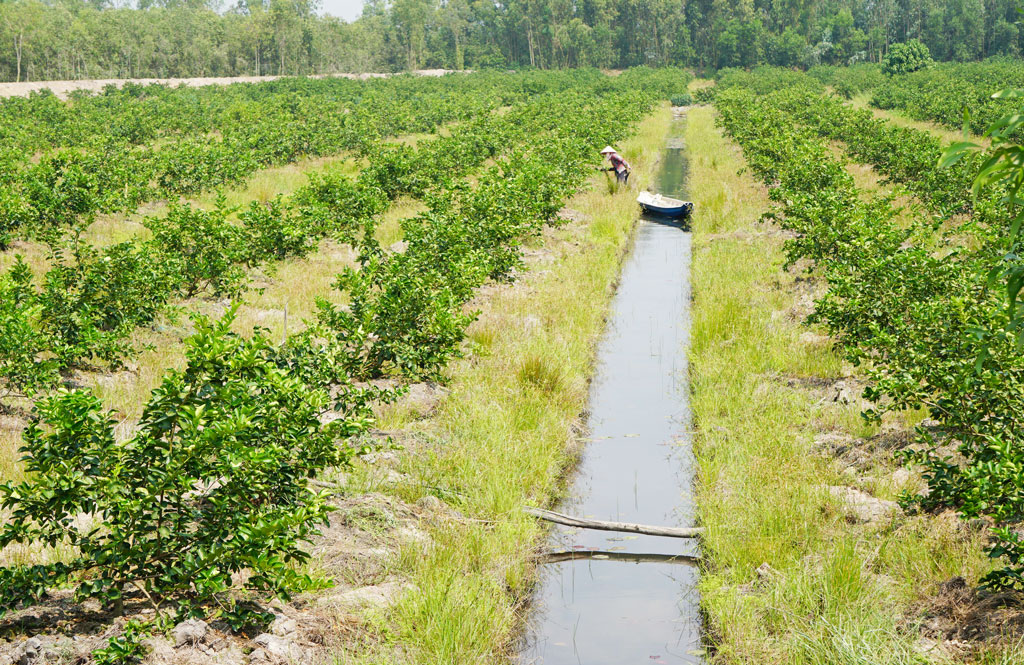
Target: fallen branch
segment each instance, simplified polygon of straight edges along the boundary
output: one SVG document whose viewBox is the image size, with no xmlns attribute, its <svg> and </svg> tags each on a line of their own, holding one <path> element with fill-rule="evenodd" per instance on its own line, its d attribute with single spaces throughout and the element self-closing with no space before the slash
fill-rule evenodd
<svg viewBox="0 0 1024 665">
<path fill-rule="evenodd" d="M 530 507 L 524 507 L 525 512 L 541 519 L 566 526 L 590 529 L 634 533 L 657 536 L 684 538 L 694 538 L 703 533 L 703 528 L 698 527 L 690 528 L 667 527 L 628 523 L 594 520 L 577 518 L 552 511 Z"/>
<path fill-rule="evenodd" d="M 608 560 L 638 563 L 667 563 L 697 565 L 700 561 L 699 557 L 688 555 L 656 554 L 648 553 L 635 553 L 616 551 L 576 550 L 546 552 L 537 556 L 537 563 L 548 564 L 574 560 Z"/>
</svg>

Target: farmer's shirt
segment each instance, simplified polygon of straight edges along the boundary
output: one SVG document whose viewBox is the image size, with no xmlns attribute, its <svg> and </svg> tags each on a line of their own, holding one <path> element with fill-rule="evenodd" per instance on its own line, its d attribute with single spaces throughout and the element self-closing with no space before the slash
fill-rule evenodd
<svg viewBox="0 0 1024 665">
<path fill-rule="evenodd" d="M 608 155 L 611 162 L 612 166 L 617 173 L 620 173 L 628 169 L 628 165 L 623 158 L 618 155 L 613 153 Z"/>
</svg>

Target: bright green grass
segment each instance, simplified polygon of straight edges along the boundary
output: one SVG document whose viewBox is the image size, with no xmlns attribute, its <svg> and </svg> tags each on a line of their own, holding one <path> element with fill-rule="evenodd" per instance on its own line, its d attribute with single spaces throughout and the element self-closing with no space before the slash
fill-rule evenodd
<svg viewBox="0 0 1024 665">
<path fill-rule="evenodd" d="M 766 192 L 744 173 L 742 154 L 715 129 L 712 109 L 704 107 L 690 111 L 687 138 L 691 156 L 690 191 L 695 203 L 693 286 L 695 295 L 692 356 L 693 411 L 697 428 L 698 498 L 707 561 L 700 588 L 718 663 L 860 664 L 875 665 L 944 662 L 941 657 L 923 656 L 915 649 L 913 605 L 934 591 L 936 584 L 960 574 L 972 584 L 988 567 L 978 537 L 959 527 L 955 519 L 905 517 L 890 524 L 856 525 L 845 520 L 845 511 L 823 488 L 827 485 L 850 485 L 888 499 L 895 498 L 894 462 L 883 456 L 867 476 L 851 478 L 828 459 L 813 452 L 811 442 L 818 431 L 837 431 L 865 437 L 876 431 L 860 422 L 857 405 L 842 406 L 786 384 L 786 377 L 841 377 L 848 369 L 827 345 L 800 338 L 807 329 L 783 314 L 795 302 L 794 276 L 782 271 L 782 237 L 757 219 L 768 206 Z M 766 562 L 774 572 L 762 578 L 754 571 Z M 916 421 L 921 414 L 906 414 L 903 425 Z"/>
<path fill-rule="evenodd" d="M 561 489 L 563 473 L 573 464 L 576 439 L 573 428 L 586 404 L 588 380 L 592 372 L 593 355 L 621 258 L 636 217 L 635 190 L 608 195 L 601 175 L 594 177 L 589 189 L 572 199 L 568 206 L 590 217 L 586 225 L 555 231 L 544 246 L 554 253 L 555 263 L 542 266 L 547 274 L 528 273 L 518 285 L 501 288 L 479 303 L 483 313 L 468 333 L 475 353 L 453 367 L 449 395 L 432 419 L 413 423 L 403 413 L 389 417 L 388 427 L 404 426 L 428 442 L 405 450 L 400 470 L 412 478 L 399 490 L 405 500 L 413 502 L 425 494 L 436 494 L 472 519 L 431 525 L 432 546 L 406 548 L 396 568 L 414 587 L 379 621 L 383 641 L 369 654 L 338 654 L 341 662 L 452 664 L 505 663 L 522 623 L 520 603 L 528 597 L 536 573 L 530 559 L 542 532 L 536 523 L 519 510 L 525 505 L 547 505 Z M 638 134 L 624 145 L 625 157 L 635 166 L 636 187 L 645 187 L 653 178 L 670 121 L 670 111 L 665 105 L 641 124 Z"/>
</svg>

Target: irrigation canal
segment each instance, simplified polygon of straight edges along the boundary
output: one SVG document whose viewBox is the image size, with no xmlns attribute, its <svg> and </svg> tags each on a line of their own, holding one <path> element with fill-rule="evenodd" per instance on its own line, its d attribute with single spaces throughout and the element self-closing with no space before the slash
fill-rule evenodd
<svg viewBox="0 0 1024 665">
<path fill-rule="evenodd" d="M 558 510 L 586 518 L 671 526 L 693 526 L 694 518 L 692 495 L 693 474 L 687 354 L 689 342 L 691 237 L 687 229 L 674 222 L 645 217 L 639 222 L 633 248 L 624 265 L 606 331 L 598 347 L 596 375 L 591 387 L 588 441 L 568 499 Z M 696 541 L 555 527 L 548 543 L 551 550 L 561 552 L 544 563 L 519 661 L 524 665 L 702 664 L 701 631 L 697 585 L 698 569 L 688 559 L 698 553 Z M 687 159 L 682 141 L 686 118 L 674 120 L 659 176 L 660 193 L 686 199 Z"/>
</svg>

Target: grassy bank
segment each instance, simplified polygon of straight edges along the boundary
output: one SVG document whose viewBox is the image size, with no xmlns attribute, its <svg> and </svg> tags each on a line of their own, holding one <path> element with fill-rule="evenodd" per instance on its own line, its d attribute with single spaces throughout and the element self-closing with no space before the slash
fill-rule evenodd
<svg viewBox="0 0 1024 665">
<path fill-rule="evenodd" d="M 380 618 L 380 639 L 368 653 L 339 655 L 342 661 L 438 664 L 504 662 L 521 625 L 520 611 L 535 578 L 531 558 L 541 534 L 535 521 L 519 512 L 523 505 L 547 505 L 560 490 L 564 472 L 573 464 L 578 422 L 585 407 L 596 339 L 601 332 L 608 302 L 636 215 L 635 188 L 644 188 L 654 175 L 671 117 L 668 106 L 660 108 L 640 125 L 637 135 L 621 147 L 634 168 L 634 188 L 611 196 L 603 174 L 594 177 L 589 188 L 568 202 L 573 219 L 527 251 L 529 268 L 517 283 L 493 288 L 477 302 L 482 315 L 469 331 L 473 354 L 453 366 L 448 394 L 431 418 L 418 421 L 403 413 L 385 416 L 388 428 L 401 428 L 406 443 L 397 471 L 408 476 L 396 489 L 401 498 L 411 503 L 433 494 L 460 513 L 431 523 L 429 545 L 408 545 L 394 566 L 413 588 Z"/>
<path fill-rule="evenodd" d="M 952 130 L 937 123 L 912 119 L 896 110 L 887 110 L 879 109 L 870 105 L 871 94 L 862 94 L 854 97 L 850 102 L 851 106 L 858 109 L 867 109 L 877 118 L 888 121 L 897 126 L 910 128 L 931 133 L 947 144 L 963 141 L 962 131 Z M 972 134 L 970 141 L 981 141 L 987 144 L 988 140 Z"/>
<path fill-rule="evenodd" d="M 1011 662 L 1020 654 L 1002 647 L 955 650 L 925 629 L 928 619 L 942 612 L 942 583 L 959 576 L 972 585 L 990 565 L 981 552 L 981 535 L 965 527 L 953 515 L 905 516 L 891 503 L 902 489 L 915 487 L 919 479 L 893 462 L 892 452 L 905 442 L 905 430 L 922 418 L 912 412 L 870 427 L 861 420 L 860 379 L 832 349 L 828 339 L 802 325 L 816 290 L 815 281 L 795 271 L 783 271 L 782 232 L 757 220 L 768 207 L 767 193 L 750 176 L 742 174 L 742 154 L 715 129 L 712 109 L 690 111 L 687 138 L 691 156 L 690 188 L 695 204 L 693 287 L 695 295 L 692 359 L 693 407 L 697 429 L 698 494 L 707 562 L 701 585 L 711 641 L 720 663 L 867 663 Z"/>
</svg>

